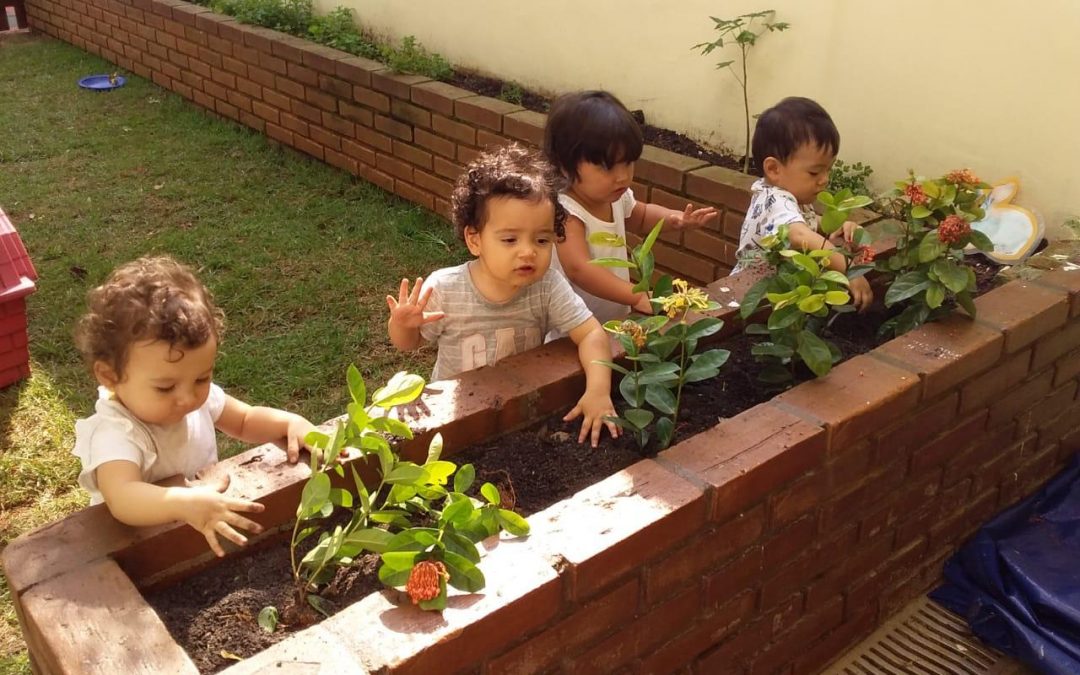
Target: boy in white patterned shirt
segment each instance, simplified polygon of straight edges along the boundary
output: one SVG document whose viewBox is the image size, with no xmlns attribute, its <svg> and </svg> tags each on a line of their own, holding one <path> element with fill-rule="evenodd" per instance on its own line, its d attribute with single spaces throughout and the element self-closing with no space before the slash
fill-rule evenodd
<svg viewBox="0 0 1080 675">
<path fill-rule="evenodd" d="M 752 142 L 752 151 L 755 163 L 764 176 L 752 185 L 753 197 L 743 224 L 736 256 L 738 260 L 732 274 L 742 271 L 756 261 L 760 238 L 776 233 L 781 226 L 787 226 L 791 248 L 804 250 L 835 247 L 841 240 L 851 242 L 857 224 L 849 221 L 828 240 L 818 232 L 818 217 L 812 207 L 818 193 L 827 188 L 830 170 L 838 152 L 840 139 L 837 129 L 827 112 L 817 103 L 807 98 L 789 97 L 762 113 L 757 122 Z M 862 311 L 873 301 L 873 293 L 864 276 L 850 281 L 850 289 L 854 305 Z M 831 268 L 843 272 L 848 267 L 845 257 L 837 252 L 829 258 Z"/>
<path fill-rule="evenodd" d="M 564 419 L 568 421 L 583 415 L 579 443 L 590 437 L 595 448 L 605 424 L 614 438 L 619 428 L 602 418 L 616 415 L 610 398 L 611 370 L 597 361 L 611 361 L 610 341 L 602 327 L 562 275 L 550 268 L 553 244 L 563 236 L 566 213 L 557 200 L 557 174 L 542 158 L 515 145 L 480 155 L 458 180 L 453 196 L 453 221 L 475 259 L 460 266 L 435 271 L 425 281 L 419 277 L 410 292 L 408 279 L 401 281 L 398 297 L 386 296 L 390 312 L 388 331 L 393 345 L 403 351 L 415 349 L 424 341 L 437 341 L 438 353 L 433 379 L 446 379 L 540 345 L 548 331 L 566 332 L 577 345 L 586 380 L 585 393 Z"/>
</svg>

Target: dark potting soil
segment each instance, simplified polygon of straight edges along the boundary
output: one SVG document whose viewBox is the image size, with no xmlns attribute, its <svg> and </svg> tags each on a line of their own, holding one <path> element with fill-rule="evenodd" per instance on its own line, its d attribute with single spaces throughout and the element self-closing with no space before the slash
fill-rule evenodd
<svg viewBox="0 0 1080 675">
<path fill-rule="evenodd" d="M 485 96 L 506 100 L 536 112 L 547 113 L 553 100 L 549 97 L 505 82 L 499 79 L 463 71 L 455 71 L 450 83 Z M 680 154 L 700 159 L 715 165 L 735 170 L 741 171 L 741 161 L 728 155 L 708 148 L 680 133 L 644 123 L 644 115 L 639 111 L 634 111 L 643 131 L 645 143 Z"/>
<path fill-rule="evenodd" d="M 293 598 L 288 542 L 277 542 L 215 566 L 178 585 L 148 594 L 147 599 L 202 673 L 214 673 L 227 667 L 237 657 L 248 657 L 287 637 L 303 625 L 281 626 L 271 635 L 259 628 L 256 618 L 263 607 L 273 604 L 280 612 Z M 562 422 L 563 411 L 524 429 L 468 449 L 450 458 L 459 465 L 472 462 L 477 473 L 476 489 L 483 480 L 497 484 L 505 504 L 525 516 L 535 513 L 656 452 L 655 443 L 642 452 L 627 434 L 613 441 L 605 431 L 598 448 L 576 442 L 581 421 Z M 758 381 L 760 366 L 749 352 L 755 341 L 741 332 L 715 346 L 730 350 L 729 358 L 716 379 L 687 385 L 683 391 L 675 443 L 771 398 L 779 391 Z M 846 359 L 870 350 L 886 341 L 876 332 L 887 317 L 882 311 L 865 315 L 847 314 L 839 316 L 825 335 L 840 349 Z M 378 555 L 366 554 L 354 566 L 341 571 L 326 594 L 328 612 L 332 614 L 382 587 L 377 578 Z M 999 266 L 976 257 L 967 262 L 975 269 L 979 286 L 976 295 L 990 289 Z M 315 545 L 312 537 L 304 544 Z"/>
</svg>

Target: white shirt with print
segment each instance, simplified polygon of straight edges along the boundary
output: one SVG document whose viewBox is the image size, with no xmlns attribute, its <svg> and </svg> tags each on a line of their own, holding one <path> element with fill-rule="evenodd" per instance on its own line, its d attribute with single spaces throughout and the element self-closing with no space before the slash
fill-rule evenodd
<svg viewBox="0 0 1080 675">
<path fill-rule="evenodd" d="M 762 177 L 751 186 L 752 199 L 742 226 L 738 248 L 736 253 L 737 263 L 731 274 L 735 274 L 743 269 L 755 258 L 754 253 L 760 250 L 760 238 L 775 234 L 781 226 L 803 221 L 811 230 L 818 231 L 819 217 L 810 205 L 799 205 L 793 194 L 788 191 L 770 184 Z"/>
</svg>

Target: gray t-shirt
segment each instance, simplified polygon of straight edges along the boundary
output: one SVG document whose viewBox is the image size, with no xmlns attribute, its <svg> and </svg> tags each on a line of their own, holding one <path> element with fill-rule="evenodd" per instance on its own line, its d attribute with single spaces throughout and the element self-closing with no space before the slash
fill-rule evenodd
<svg viewBox="0 0 1080 675">
<path fill-rule="evenodd" d="M 424 325 L 420 333 L 427 342 L 437 342 L 438 352 L 432 380 L 449 379 L 463 372 L 494 363 L 505 357 L 539 346 L 548 331 L 557 330 L 566 333 L 579 326 L 593 316 L 585 304 L 573 291 L 563 275 L 549 268 L 541 280 L 522 289 L 514 298 L 502 303 L 493 303 L 484 298 L 476 288 L 469 273 L 470 263 L 438 270 L 428 277 L 423 286 L 433 290 L 425 311 L 446 313 L 444 318 Z"/>
</svg>

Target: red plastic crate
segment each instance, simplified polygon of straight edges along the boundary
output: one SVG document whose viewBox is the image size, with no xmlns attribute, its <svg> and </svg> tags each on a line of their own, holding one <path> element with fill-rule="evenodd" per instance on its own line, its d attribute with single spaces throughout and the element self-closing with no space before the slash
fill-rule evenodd
<svg viewBox="0 0 1080 675">
<path fill-rule="evenodd" d="M 35 282 L 38 276 L 15 228 L 4 212 L 0 208 L 0 387 L 5 387 L 29 376 L 29 361 L 26 307 L 25 297 L 36 290 Z"/>
</svg>

